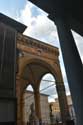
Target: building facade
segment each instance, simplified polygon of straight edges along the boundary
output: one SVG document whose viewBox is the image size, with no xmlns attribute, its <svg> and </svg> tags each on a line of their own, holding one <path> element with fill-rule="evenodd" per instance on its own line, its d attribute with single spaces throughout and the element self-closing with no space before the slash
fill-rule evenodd
<svg viewBox="0 0 83 125">
<path fill-rule="evenodd" d="M 52 108 L 52 112 L 54 120 L 52 121 L 55 122 L 61 122 L 61 118 L 60 109 L 58 98 L 57 99 L 56 97 L 55 102 L 51 102 L 50 104 Z M 69 96 L 68 94 L 67 99 L 69 110 L 71 120 L 74 120 L 76 123 L 76 118 L 74 109 L 72 100 L 70 94 Z"/>
<path fill-rule="evenodd" d="M 23 119 L 24 125 L 28 125 L 27 124 L 29 121 L 29 117 L 31 112 L 30 107 L 32 103 L 36 103 L 34 101 L 34 93 L 31 91 L 25 91 L 23 97 L 23 102 L 22 100 L 23 106 Z M 40 98 L 41 112 L 42 122 L 46 123 L 50 123 L 50 112 L 48 100 L 48 95 L 42 94 L 40 94 Z M 35 110 L 35 105 L 34 108 Z"/>
</svg>

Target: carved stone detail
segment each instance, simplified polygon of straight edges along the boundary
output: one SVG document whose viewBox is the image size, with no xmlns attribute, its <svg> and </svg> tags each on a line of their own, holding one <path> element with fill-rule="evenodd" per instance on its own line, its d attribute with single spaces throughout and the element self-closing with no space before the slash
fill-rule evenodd
<svg viewBox="0 0 83 125">
<path fill-rule="evenodd" d="M 20 44 L 25 46 L 25 45 L 31 48 L 35 48 L 39 50 L 38 51 L 40 54 L 42 51 L 46 53 L 50 53 L 54 55 L 58 56 L 59 54 L 58 48 L 48 44 L 41 42 L 38 40 L 34 39 L 30 37 L 19 34 L 18 34 L 17 38 L 17 42 Z"/>
</svg>

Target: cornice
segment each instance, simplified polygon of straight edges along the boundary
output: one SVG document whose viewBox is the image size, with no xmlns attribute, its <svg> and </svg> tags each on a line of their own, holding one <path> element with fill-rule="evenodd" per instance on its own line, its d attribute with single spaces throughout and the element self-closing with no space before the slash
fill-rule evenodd
<svg viewBox="0 0 83 125">
<path fill-rule="evenodd" d="M 59 56 L 59 52 L 58 48 L 50 45 L 42 42 L 40 41 L 27 36 L 21 35 L 23 34 L 18 34 L 17 37 L 17 43 L 21 44 L 22 45 L 27 46 L 31 48 L 36 48 L 39 53 L 43 52 L 42 51 L 46 53 L 49 53 L 54 55 Z"/>
</svg>

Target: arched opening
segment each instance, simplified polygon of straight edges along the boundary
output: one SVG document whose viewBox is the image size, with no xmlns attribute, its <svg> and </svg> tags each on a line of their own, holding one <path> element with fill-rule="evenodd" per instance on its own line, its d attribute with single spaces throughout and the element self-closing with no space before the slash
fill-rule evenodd
<svg viewBox="0 0 83 125">
<path fill-rule="evenodd" d="M 29 123 L 31 111 L 30 107 L 32 104 L 33 102 L 34 104 L 34 98 L 33 89 L 31 85 L 29 85 L 24 89 L 22 101 L 23 105 L 23 125 L 28 125 Z M 35 107 L 34 106 L 34 108 L 35 108 Z"/>
<path fill-rule="evenodd" d="M 34 103 L 35 115 L 39 121 L 40 117 L 39 115 L 38 115 L 40 107 L 39 105 L 38 102 L 39 104 L 38 97 L 40 95 L 36 95 L 39 93 L 37 92 L 36 94 L 36 90 L 37 91 L 39 87 L 39 83 L 42 75 L 47 73 L 48 72 L 49 72 L 48 64 L 46 65 L 47 64 L 42 61 L 40 63 L 40 60 L 34 60 L 34 62 L 31 62 L 24 67 L 26 68 L 22 71 L 24 71 L 23 73 L 23 77 L 22 75 L 23 79 L 25 79 L 30 85 L 28 87 L 26 92 L 27 94 L 24 93 L 26 91 L 24 90 L 23 95 L 23 101 L 24 101 L 23 105 L 24 103 L 23 108 L 23 113 L 24 111 L 23 116 L 23 122 L 25 122 L 24 125 L 26 125 L 27 122 L 29 122 L 29 117 L 31 112 L 30 111 L 30 106 L 33 102 Z M 25 97 L 24 96 L 27 96 L 25 100 Z M 25 90 L 26 84 L 24 88 Z M 32 88 L 33 86 L 33 90 L 32 92 Z M 25 108 L 29 108 L 29 110 L 27 109 Z M 30 95 L 32 96 L 29 97 L 29 95 Z M 30 86 L 31 84 L 32 86 L 32 87 Z M 39 110 L 38 107 L 38 105 L 39 106 Z M 30 112 L 27 112 L 28 111 Z"/>
<path fill-rule="evenodd" d="M 57 91 L 56 90 L 56 86 L 55 88 L 56 84 L 55 83 L 56 81 L 54 77 L 51 73 L 48 73 L 44 75 L 41 80 L 40 87 L 40 93 L 43 93 L 48 95 L 48 101 L 50 102 L 55 101 L 55 98 L 58 97 Z"/>
<path fill-rule="evenodd" d="M 41 104 L 41 111 L 42 121 L 45 123 L 52 124 L 56 124 L 57 119 L 59 123 L 60 121 L 61 123 L 61 117 L 59 103 L 58 98 L 58 94 L 56 88 L 56 80 L 54 76 L 50 73 L 48 73 L 44 75 L 41 80 L 40 87 L 40 94 L 42 95 L 40 99 L 41 101 L 40 100 Z"/>
<path fill-rule="evenodd" d="M 56 79 L 56 86 L 59 97 L 59 100 L 61 112 L 64 119 L 65 119 L 66 114 L 67 116 L 68 111 L 66 99 L 66 95 L 65 94 L 63 81 L 60 69 L 60 66 L 55 64 L 53 66 L 49 61 L 49 63 L 46 61 L 35 59 L 31 59 L 33 60 L 28 60 L 27 63 L 25 62 L 26 65 L 22 66 L 23 67 L 24 67 L 21 78 L 24 80 L 24 83 L 20 84 L 22 91 L 22 95 L 23 95 L 25 88 L 26 90 L 27 85 L 32 85 L 33 89 L 34 100 L 35 114 L 37 117 L 40 123 L 41 119 L 42 121 L 41 106 L 41 98 L 42 94 L 41 96 L 39 89 L 41 83 L 40 83 L 44 75 L 49 73 L 53 74 L 52 78 L 54 78 L 53 82 L 54 81 L 55 82 L 55 77 Z M 24 122 L 23 110 L 22 110 L 21 111 L 22 114 L 21 117 L 22 122 Z M 61 106 L 63 103 L 64 105 L 61 108 Z M 64 111 L 64 107 L 66 107 L 65 109 L 65 113 Z M 24 106 L 22 103 L 22 109 L 23 109 L 23 105 Z M 49 84 L 52 85 L 52 82 Z M 46 118 L 46 122 L 48 121 Z M 50 114 L 50 113 L 51 112 L 47 113 Z M 28 120 L 25 121 L 28 122 Z M 28 119 L 27 117 L 26 119 Z M 65 100 L 62 100 L 63 99 Z M 49 109 L 49 106 L 48 107 Z"/>
</svg>

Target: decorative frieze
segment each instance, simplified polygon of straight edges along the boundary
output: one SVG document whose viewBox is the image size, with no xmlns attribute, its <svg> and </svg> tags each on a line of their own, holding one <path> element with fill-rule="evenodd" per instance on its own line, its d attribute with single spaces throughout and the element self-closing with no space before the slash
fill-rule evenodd
<svg viewBox="0 0 83 125">
<path fill-rule="evenodd" d="M 43 52 L 52 54 L 58 56 L 59 54 L 58 48 L 50 45 L 42 42 L 40 41 L 27 36 L 21 35 L 23 34 L 18 34 L 17 37 L 17 42 L 20 44 L 25 46 L 25 45 L 31 48 L 33 48 L 37 49 L 38 53 L 39 53 Z"/>
</svg>

